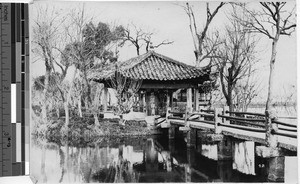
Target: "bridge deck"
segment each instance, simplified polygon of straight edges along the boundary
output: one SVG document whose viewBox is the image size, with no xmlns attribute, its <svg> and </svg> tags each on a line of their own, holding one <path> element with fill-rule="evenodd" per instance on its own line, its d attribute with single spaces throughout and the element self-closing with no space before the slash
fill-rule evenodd
<svg viewBox="0 0 300 184">
<path fill-rule="evenodd" d="M 222 134 L 244 140 L 248 140 L 256 142 L 263 144 L 265 144 L 266 136 L 266 132 L 264 128 L 249 127 L 240 125 L 218 123 L 220 124 L 218 124 Z M 195 129 L 199 129 L 203 130 L 209 129 L 214 130 L 215 128 L 215 123 L 212 121 L 204 121 L 194 119 L 192 120 L 187 120 L 187 121 L 183 118 L 170 118 L 169 121 L 169 125 L 185 126 L 188 124 L 189 127 Z M 278 143 L 279 147 L 282 147 L 296 152 L 298 143 L 296 137 L 290 137 L 282 135 L 277 135 L 278 139 Z M 285 134 L 283 133 L 288 133 L 297 136 L 297 132 L 293 132 L 291 133 L 290 131 L 280 130 L 279 132 Z M 168 124 L 167 121 L 161 121 L 165 124 Z M 169 126 L 164 126 L 165 128 L 169 128 Z"/>
</svg>

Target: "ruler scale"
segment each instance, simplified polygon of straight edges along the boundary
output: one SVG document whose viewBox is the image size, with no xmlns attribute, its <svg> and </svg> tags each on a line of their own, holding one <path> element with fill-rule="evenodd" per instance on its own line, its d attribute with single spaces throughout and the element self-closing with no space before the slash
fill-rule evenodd
<svg viewBox="0 0 300 184">
<path fill-rule="evenodd" d="M 1 100 L 2 110 L 2 139 L 2 176 L 12 176 L 12 140 L 11 111 L 11 55 L 11 13 L 11 8 L 10 4 L 2 4 L 1 11 L 2 16 L 1 27 L 2 30 L 1 35 L 1 90 L 1 94 L 2 102 Z"/>
<path fill-rule="evenodd" d="M 28 4 L 18 3 L 2 3 L 0 5 L 1 9 L 0 22 L 1 27 L 0 32 L 1 37 L 0 42 L 1 57 L 0 68 L 1 75 L 0 76 L 1 96 L 0 101 L 1 107 L 0 118 L 2 121 L 0 125 L 1 139 L 0 141 L 1 145 L 0 160 L 1 164 L 0 169 L 0 176 L 10 176 L 29 175 L 29 96 L 29 43 L 28 10 Z"/>
</svg>

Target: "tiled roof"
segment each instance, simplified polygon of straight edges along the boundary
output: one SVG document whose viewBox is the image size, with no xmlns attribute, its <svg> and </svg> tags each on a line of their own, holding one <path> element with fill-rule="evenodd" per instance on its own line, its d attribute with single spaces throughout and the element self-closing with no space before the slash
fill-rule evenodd
<svg viewBox="0 0 300 184">
<path fill-rule="evenodd" d="M 204 75 L 207 72 L 204 70 L 198 69 L 195 67 L 179 62 L 167 57 L 157 53 L 153 51 L 147 53 L 117 64 L 121 74 L 129 78 L 136 79 L 143 79 L 143 80 L 147 79 L 154 80 L 178 80 L 196 78 Z M 111 65 L 106 68 L 100 72 L 95 71 L 91 72 L 89 78 L 98 79 L 104 79 L 108 78 L 113 75 L 116 69 L 116 65 Z"/>
</svg>

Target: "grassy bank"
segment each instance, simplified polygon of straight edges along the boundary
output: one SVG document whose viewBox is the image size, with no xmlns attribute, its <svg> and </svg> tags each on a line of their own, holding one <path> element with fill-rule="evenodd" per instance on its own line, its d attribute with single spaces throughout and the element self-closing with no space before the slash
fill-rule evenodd
<svg viewBox="0 0 300 184">
<path fill-rule="evenodd" d="M 71 118 L 68 126 L 65 126 L 65 122 L 64 118 L 50 120 L 50 122 L 46 123 L 40 123 L 36 122 L 33 129 L 32 134 L 33 136 L 45 139 L 50 142 L 61 143 L 68 142 L 75 145 L 94 143 L 100 140 L 104 137 L 112 137 L 119 138 L 117 137 L 136 136 L 142 136 L 151 135 L 152 133 L 151 129 L 147 125 L 145 121 L 127 121 L 124 126 L 119 124 L 118 119 L 100 119 L 100 126 L 95 126 L 93 117 L 85 117 L 81 118 L 77 117 L 75 118 Z"/>
</svg>

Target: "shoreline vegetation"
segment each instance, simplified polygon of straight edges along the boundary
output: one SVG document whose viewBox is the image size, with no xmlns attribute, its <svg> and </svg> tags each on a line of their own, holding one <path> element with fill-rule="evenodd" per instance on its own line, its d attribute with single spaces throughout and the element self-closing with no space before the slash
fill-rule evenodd
<svg viewBox="0 0 300 184">
<path fill-rule="evenodd" d="M 94 144 L 100 141 L 103 141 L 103 138 L 112 138 L 135 137 L 139 137 L 150 136 L 156 134 L 156 133 L 152 127 L 147 125 L 146 121 L 130 120 L 126 121 L 125 125 L 119 125 L 119 119 L 99 119 L 100 124 L 99 126 L 95 125 L 93 116 L 86 116 L 84 117 L 71 117 L 68 126 L 65 126 L 65 121 L 64 117 L 57 118 L 53 118 L 47 123 L 43 123 L 39 117 L 34 117 L 33 120 L 35 122 L 31 133 L 33 137 L 64 145 L 67 141 L 69 145 L 85 145 Z"/>
</svg>

